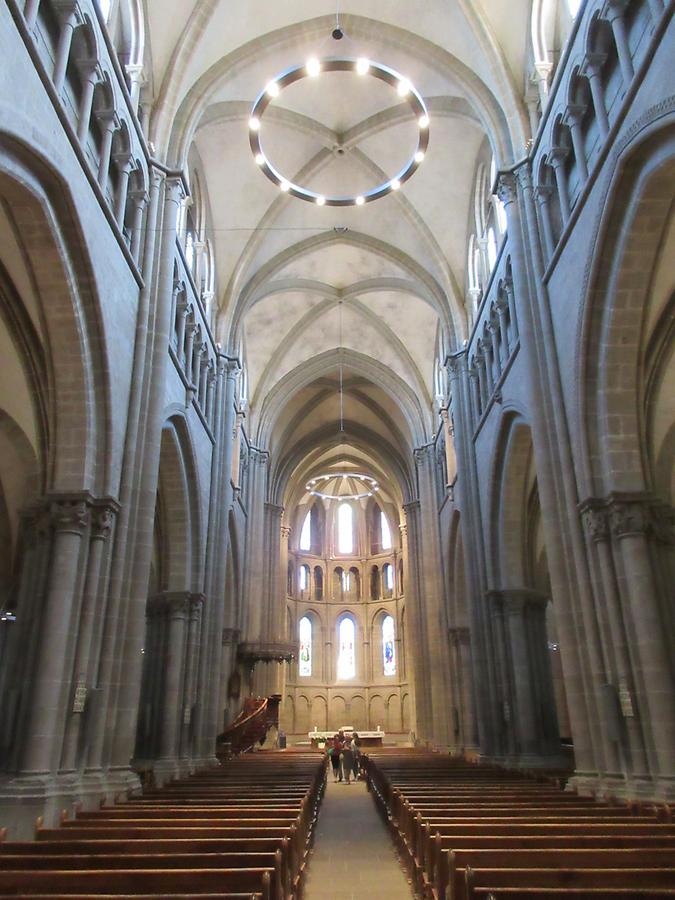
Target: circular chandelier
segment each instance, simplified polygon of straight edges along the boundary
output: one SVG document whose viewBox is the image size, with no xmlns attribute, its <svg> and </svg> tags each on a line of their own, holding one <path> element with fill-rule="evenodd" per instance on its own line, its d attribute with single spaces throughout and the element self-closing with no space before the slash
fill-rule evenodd
<svg viewBox="0 0 675 900">
<path fill-rule="evenodd" d="M 309 480 L 305 486 L 306 490 L 312 495 L 327 500 L 360 500 L 371 496 L 379 490 L 379 484 L 375 478 L 361 473 L 341 472 L 324 474 Z M 320 489 L 327 487 L 328 483 L 340 479 L 352 479 L 363 486 L 363 490 L 349 493 L 336 493 Z"/>
<path fill-rule="evenodd" d="M 256 163 L 270 180 L 284 192 L 299 199 L 314 203 L 319 206 L 361 206 L 399 189 L 414 173 L 424 159 L 429 139 L 429 116 L 424 100 L 409 80 L 391 68 L 366 58 L 337 57 L 321 58 L 312 57 L 305 63 L 287 69 L 269 82 L 255 100 L 249 117 L 249 142 Z M 288 86 L 307 77 L 315 78 L 326 72 L 353 72 L 362 77 L 368 75 L 383 81 L 395 89 L 400 97 L 406 100 L 416 118 L 418 126 L 417 148 L 404 167 L 390 179 L 361 194 L 352 196 L 330 196 L 311 191 L 296 184 L 277 170 L 272 164 L 263 150 L 260 133 L 263 114 L 270 103 Z"/>
</svg>

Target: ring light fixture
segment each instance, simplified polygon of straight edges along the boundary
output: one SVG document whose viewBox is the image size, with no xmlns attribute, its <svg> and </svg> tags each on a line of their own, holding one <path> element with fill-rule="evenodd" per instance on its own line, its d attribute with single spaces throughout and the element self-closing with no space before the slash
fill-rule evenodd
<svg viewBox="0 0 675 900">
<path fill-rule="evenodd" d="M 321 206 L 362 206 L 399 189 L 415 172 L 424 159 L 429 140 L 429 116 L 424 100 L 409 80 L 391 68 L 366 58 L 337 57 L 321 58 L 312 57 L 303 64 L 289 68 L 267 83 L 254 102 L 249 119 L 249 141 L 255 162 L 266 176 L 284 192 L 299 199 Z M 302 187 L 283 175 L 272 165 L 263 148 L 260 134 L 263 115 L 269 105 L 288 86 L 305 78 L 316 78 L 327 72 L 353 72 L 362 77 L 368 75 L 383 81 L 395 89 L 400 97 L 407 101 L 418 123 L 418 139 L 416 149 L 404 167 L 390 179 L 361 194 L 353 196 L 333 196 L 320 194 Z"/>
<path fill-rule="evenodd" d="M 304 487 L 311 495 L 327 500 L 360 500 L 371 496 L 379 490 L 379 484 L 375 478 L 361 473 L 343 472 L 335 472 L 327 474 L 323 474 L 309 480 Z M 355 492 L 348 494 L 338 494 L 320 490 L 321 486 L 338 479 L 351 479 L 361 483 L 364 491 Z"/>
</svg>

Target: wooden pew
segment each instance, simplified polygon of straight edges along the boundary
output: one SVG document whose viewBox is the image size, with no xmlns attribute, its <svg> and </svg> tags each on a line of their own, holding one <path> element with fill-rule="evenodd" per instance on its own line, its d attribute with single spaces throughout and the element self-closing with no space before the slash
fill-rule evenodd
<svg viewBox="0 0 675 900">
<path fill-rule="evenodd" d="M 1 842 L 5 835 L 0 832 L 0 895 L 91 897 L 142 895 L 255 898 L 259 900 L 287 900 L 301 896 L 308 852 L 325 784 L 325 762 L 318 754 L 294 755 L 292 760 L 278 756 L 252 762 L 239 761 L 146 793 L 143 797 L 85 812 L 79 811 L 74 819 L 64 817 L 60 828 L 47 829 L 39 819 L 34 842 Z"/>
</svg>

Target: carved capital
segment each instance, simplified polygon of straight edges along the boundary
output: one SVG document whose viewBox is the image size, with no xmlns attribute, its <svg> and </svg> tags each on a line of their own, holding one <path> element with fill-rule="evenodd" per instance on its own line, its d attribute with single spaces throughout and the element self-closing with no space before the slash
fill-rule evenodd
<svg viewBox="0 0 675 900">
<path fill-rule="evenodd" d="M 223 645 L 230 644 L 234 644 L 239 642 L 241 636 L 241 632 L 240 629 L 232 628 L 223 628 L 222 632 L 222 636 L 221 640 Z"/>
<path fill-rule="evenodd" d="M 413 451 L 415 462 L 418 467 L 424 464 L 428 460 L 430 459 L 433 450 L 431 445 L 424 445 L 424 446 L 417 448 Z"/>
<path fill-rule="evenodd" d="M 652 503 L 647 499 L 637 497 L 633 498 L 626 498 L 610 497 L 608 503 L 610 527 L 613 536 L 620 539 L 627 537 L 641 535 L 647 537 L 654 535 L 654 521 Z"/>
<path fill-rule="evenodd" d="M 269 455 L 268 451 L 254 447 L 249 448 L 248 456 L 250 463 L 264 466 L 269 463 Z"/>
<path fill-rule="evenodd" d="M 596 542 L 604 541 L 608 540 L 610 534 L 608 517 L 606 507 L 602 501 L 592 500 L 587 500 L 581 505 L 580 510 L 583 527 L 586 534 L 590 539 Z"/>
<path fill-rule="evenodd" d="M 103 540 L 107 540 L 112 530 L 119 506 L 113 499 L 108 500 L 102 500 L 95 503 L 92 515 L 92 530 L 91 535 L 92 539 Z"/>
<path fill-rule="evenodd" d="M 52 524 L 56 533 L 70 533 L 80 535 L 84 534 L 90 522 L 90 508 L 88 502 L 82 498 L 64 498 L 50 500 L 49 514 Z"/>
<path fill-rule="evenodd" d="M 467 627 L 449 627 L 448 632 L 451 644 L 456 647 L 462 645 L 469 645 L 470 641 L 470 629 Z"/>
<path fill-rule="evenodd" d="M 516 201 L 517 197 L 517 181 L 515 175 L 510 172 L 503 172 L 498 174 L 497 185 L 497 195 L 500 201 L 506 206 Z"/>
<path fill-rule="evenodd" d="M 528 163 L 521 166 L 517 169 L 516 176 L 518 182 L 522 191 L 532 191 L 533 187 L 533 182 L 532 175 L 529 163 Z"/>
</svg>

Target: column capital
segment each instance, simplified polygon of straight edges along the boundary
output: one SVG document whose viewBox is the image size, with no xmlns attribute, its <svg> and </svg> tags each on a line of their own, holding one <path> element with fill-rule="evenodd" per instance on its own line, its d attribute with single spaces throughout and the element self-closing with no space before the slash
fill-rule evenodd
<svg viewBox="0 0 675 900">
<path fill-rule="evenodd" d="M 517 179 L 513 172 L 499 172 L 497 178 L 497 195 L 500 200 L 506 207 L 517 200 Z"/>
<path fill-rule="evenodd" d="M 70 533 L 82 536 L 90 524 L 90 508 L 91 500 L 90 496 L 61 495 L 49 497 L 49 514 L 52 525 L 56 533 Z"/>
<path fill-rule="evenodd" d="M 285 508 L 282 506 L 268 502 L 265 502 L 264 506 L 265 510 L 273 516 L 277 516 L 281 518 L 283 514 Z"/>
<path fill-rule="evenodd" d="M 665 543 L 673 543 L 673 530 L 675 523 L 675 510 L 648 494 L 617 494 L 610 495 L 607 502 L 611 532 L 613 536 L 619 539 L 639 535 L 655 538 Z"/>
<path fill-rule="evenodd" d="M 607 59 L 607 54 L 596 51 L 588 51 L 585 55 L 580 67 L 580 74 L 584 75 L 590 78 L 599 76 L 602 68 Z"/>
<path fill-rule="evenodd" d="M 529 161 L 519 167 L 516 171 L 516 177 L 522 191 L 533 191 L 533 180 L 531 168 Z"/>
<path fill-rule="evenodd" d="M 453 646 L 466 645 L 470 644 L 470 630 L 468 627 L 456 626 L 448 628 L 448 635 Z"/>
<path fill-rule="evenodd" d="M 280 529 L 281 535 L 283 539 L 289 539 L 292 532 L 291 526 L 285 524 L 281 524 Z"/>
<path fill-rule="evenodd" d="M 433 444 L 426 444 L 413 450 L 413 454 L 416 465 L 419 467 L 432 458 L 433 452 Z"/>
<path fill-rule="evenodd" d="M 120 127 L 120 121 L 116 111 L 114 108 L 106 108 L 95 111 L 94 114 L 97 120 L 104 126 L 105 130 L 114 131 Z"/>
<path fill-rule="evenodd" d="M 596 543 L 608 540 L 610 534 L 607 510 L 604 501 L 593 498 L 589 498 L 579 505 L 580 513 L 584 530 L 587 536 Z"/>
<path fill-rule="evenodd" d="M 117 515 L 120 509 L 119 503 L 112 498 L 103 498 L 94 502 L 92 516 L 92 531 L 91 535 L 92 539 L 107 541 L 112 529 Z"/>
<path fill-rule="evenodd" d="M 241 630 L 236 628 L 231 628 L 227 627 L 223 628 L 221 640 L 223 645 L 228 644 L 238 643 L 240 639 L 241 635 Z"/>
<path fill-rule="evenodd" d="M 91 82 L 95 85 L 103 80 L 103 71 L 98 58 L 82 58 L 77 60 L 75 64 L 79 72 L 83 79 Z"/>
<path fill-rule="evenodd" d="M 188 610 L 192 618 L 194 618 L 200 613 L 206 601 L 206 595 L 201 592 L 194 592 L 190 594 L 188 602 Z"/>
<path fill-rule="evenodd" d="M 262 466 L 268 465 L 270 459 L 269 452 L 263 449 L 251 446 L 248 453 L 250 462 Z"/>
</svg>

